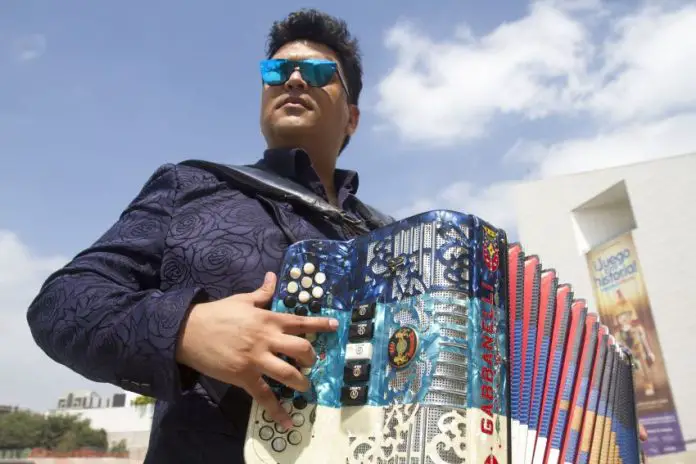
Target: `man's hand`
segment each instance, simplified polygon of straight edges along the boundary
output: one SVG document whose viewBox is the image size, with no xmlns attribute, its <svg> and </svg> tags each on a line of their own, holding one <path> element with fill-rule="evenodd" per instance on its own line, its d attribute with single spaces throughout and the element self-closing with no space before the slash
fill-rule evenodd
<svg viewBox="0 0 696 464">
<path fill-rule="evenodd" d="M 648 436 L 647 432 L 642 424 L 639 424 L 639 439 L 644 442 L 645 441 L 647 440 Z"/>
<path fill-rule="evenodd" d="M 277 279 L 273 273 L 267 273 L 263 286 L 251 293 L 236 295 L 213 302 L 199 304 L 193 307 L 181 335 L 177 352 L 177 361 L 213 378 L 243 388 L 279 423 L 288 429 L 292 424 L 289 416 L 283 409 L 267 383 L 262 379 L 263 374 L 298 391 L 306 391 L 309 387 L 309 381 L 297 368 L 279 358 L 278 353 L 294 359 L 300 367 L 311 367 L 316 359 L 316 354 L 310 342 L 298 335 L 302 334 L 335 331 L 339 323 L 333 319 L 317 317 L 305 317 L 288 314 L 274 313 L 263 308 L 272 299 Z"/>
</svg>

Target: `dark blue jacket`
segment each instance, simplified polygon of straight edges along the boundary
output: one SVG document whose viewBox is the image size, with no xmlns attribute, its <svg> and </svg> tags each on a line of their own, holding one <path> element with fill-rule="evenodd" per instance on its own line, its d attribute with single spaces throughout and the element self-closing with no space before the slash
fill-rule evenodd
<svg viewBox="0 0 696 464">
<path fill-rule="evenodd" d="M 29 308 L 28 321 L 37 344 L 54 360 L 95 381 L 111 383 L 130 391 L 156 398 L 157 402 L 146 464 L 241 463 L 244 437 L 250 402 L 248 395 L 237 389 L 238 407 L 232 418 L 223 414 L 199 385 L 197 374 L 175 362 L 175 349 L 181 324 L 193 303 L 219 299 L 236 293 L 253 291 L 261 285 L 265 271 L 277 272 L 289 241 L 287 230 L 298 240 L 313 238 L 346 238 L 334 228 L 318 224 L 309 214 L 299 214 L 287 203 L 265 201 L 243 194 L 204 171 L 191 167 L 169 164 L 158 169 L 112 227 L 90 247 L 80 253 L 63 268 L 50 276 Z M 325 192 L 306 154 L 300 150 L 288 151 L 268 150 L 258 164 L 297 181 L 325 198 Z M 357 203 L 358 174 L 351 171 L 336 170 L 339 204 L 350 213 Z"/>
</svg>

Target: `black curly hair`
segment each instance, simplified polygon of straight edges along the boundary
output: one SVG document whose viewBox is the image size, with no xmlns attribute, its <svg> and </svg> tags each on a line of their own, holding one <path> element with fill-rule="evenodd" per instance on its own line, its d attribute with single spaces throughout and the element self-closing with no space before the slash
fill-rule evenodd
<svg viewBox="0 0 696 464">
<path fill-rule="evenodd" d="M 282 47 L 287 43 L 299 40 L 308 40 L 325 45 L 335 52 L 340 63 L 349 93 L 348 98 L 349 103 L 357 106 L 363 85 L 362 80 L 363 72 L 361 58 L 357 39 L 351 36 L 345 21 L 315 9 L 303 9 L 291 13 L 283 20 L 274 22 L 268 35 L 266 51 L 267 57 L 271 58 Z M 342 145 L 340 152 L 348 145 L 351 136 L 347 136 Z"/>
</svg>

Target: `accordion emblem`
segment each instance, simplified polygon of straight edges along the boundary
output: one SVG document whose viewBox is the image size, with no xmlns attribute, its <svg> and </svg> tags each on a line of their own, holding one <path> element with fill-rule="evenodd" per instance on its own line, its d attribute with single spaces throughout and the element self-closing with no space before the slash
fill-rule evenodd
<svg viewBox="0 0 696 464">
<path fill-rule="evenodd" d="M 356 463 L 433 464 L 478 463 L 484 464 L 582 462 L 640 462 L 630 354 L 616 343 L 582 299 L 575 299 L 570 284 L 560 284 L 555 271 L 543 269 L 537 256 L 526 256 L 520 244 L 508 244 L 505 232 L 472 215 L 438 209 L 402 220 L 349 241 L 311 240 L 296 243 L 287 250 L 271 310 L 278 312 L 332 317 L 340 321 L 336 333 L 307 334 L 318 356 L 314 366 L 306 371 L 311 387 L 302 393 L 267 379 L 294 423 L 288 430 L 273 421 L 258 403 L 253 403 L 247 429 L 245 456 L 246 463 Z"/>
</svg>

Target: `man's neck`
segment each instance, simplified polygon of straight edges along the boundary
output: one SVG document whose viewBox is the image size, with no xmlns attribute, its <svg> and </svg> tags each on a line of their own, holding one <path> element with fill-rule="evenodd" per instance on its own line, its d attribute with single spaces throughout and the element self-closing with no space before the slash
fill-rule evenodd
<svg viewBox="0 0 696 464">
<path fill-rule="evenodd" d="M 335 182 L 335 166 L 324 166 L 316 163 L 312 159 L 312 165 L 322 184 L 326 193 L 328 201 L 335 206 L 338 206 L 337 194 Z"/>
</svg>

